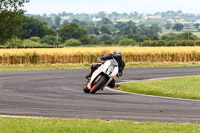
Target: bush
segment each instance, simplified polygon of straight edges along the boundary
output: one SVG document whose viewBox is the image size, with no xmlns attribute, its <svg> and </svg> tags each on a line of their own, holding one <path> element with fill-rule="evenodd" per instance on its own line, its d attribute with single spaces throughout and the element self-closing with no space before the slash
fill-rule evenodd
<svg viewBox="0 0 200 133">
<path fill-rule="evenodd" d="M 23 41 L 23 46 L 27 48 L 31 48 L 36 47 L 36 48 L 43 47 L 48 47 L 48 45 L 46 44 L 41 44 L 40 42 L 36 42 L 29 39 L 27 39 Z"/>
<path fill-rule="evenodd" d="M 65 45 L 66 46 L 80 46 L 82 44 L 79 40 L 75 39 L 68 39 L 70 40 L 66 40 Z"/>
<path fill-rule="evenodd" d="M 145 41 L 141 43 L 140 42 L 140 46 L 144 46 L 145 47 L 150 46 L 150 42 L 152 41 Z"/>
<path fill-rule="evenodd" d="M 191 40 L 185 40 L 181 41 L 180 47 L 181 46 L 195 46 L 195 41 Z"/>
<path fill-rule="evenodd" d="M 90 35 L 91 44 L 100 44 L 100 43 L 97 36 L 95 35 Z"/>
<path fill-rule="evenodd" d="M 31 37 L 30 40 L 36 42 L 40 42 L 40 37 Z"/>
<path fill-rule="evenodd" d="M 98 39 L 100 42 L 108 40 L 111 40 L 112 38 L 112 36 L 107 34 L 103 34 L 99 36 Z"/>
<path fill-rule="evenodd" d="M 91 43 L 91 39 L 88 37 L 83 37 L 79 39 L 81 43 L 82 44 L 87 45 L 85 44 L 90 44 Z"/>
<path fill-rule="evenodd" d="M 166 46 L 167 44 L 167 42 L 163 40 L 160 40 L 156 42 L 156 46 Z"/>
<path fill-rule="evenodd" d="M 23 41 L 21 39 L 17 38 L 14 38 L 6 42 L 6 47 L 23 47 Z"/>
<path fill-rule="evenodd" d="M 200 40 L 196 40 L 195 42 L 196 46 L 200 46 Z"/>
<path fill-rule="evenodd" d="M 142 43 L 140 43 L 140 46 L 148 46 L 152 47 L 156 46 L 154 47 L 161 46 L 194 46 L 198 45 L 196 46 L 200 45 L 200 41 L 187 40 L 177 41 L 179 40 L 168 41 L 160 40 L 158 41 L 145 41 Z"/>
<path fill-rule="evenodd" d="M 172 41 L 169 41 L 167 45 L 168 46 L 179 46 L 180 45 L 180 41 L 176 40 Z"/>
<path fill-rule="evenodd" d="M 58 43 L 57 41 L 57 37 L 52 35 L 48 35 L 44 36 L 41 40 L 41 43 L 45 43 L 49 45 L 56 45 L 61 44 L 61 40 L 62 40 L 59 36 L 58 39 Z"/>
<path fill-rule="evenodd" d="M 112 40 L 108 40 L 104 41 L 104 44 L 107 45 L 112 45 Z"/>
<path fill-rule="evenodd" d="M 132 34 L 127 36 L 129 37 L 127 38 L 132 39 L 138 42 L 144 42 L 146 40 L 150 40 L 150 37 L 146 36 L 146 35 Z"/>
<path fill-rule="evenodd" d="M 158 41 L 150 41 L 150 46 L 157 46 L 156 42 Z"/>
<path fill-rule="evenodd" d="M 137 45 L 137 42 L 134 40 L 125 38 L 121 40 L 120 39 L 119 44 L 122 46 L 130 46 L 128 45 L 133 46 Z"/>
</svg>

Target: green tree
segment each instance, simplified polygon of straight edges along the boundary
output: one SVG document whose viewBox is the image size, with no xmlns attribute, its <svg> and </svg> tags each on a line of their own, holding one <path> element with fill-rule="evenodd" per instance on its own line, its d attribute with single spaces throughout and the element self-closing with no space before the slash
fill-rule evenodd
<svg viewBox="0 0 200 133">
<path fill-rule="evenodd" d="M 97 22 L 96 26 L 99 28 L 101 28 L 103 26 L 109 27 L 107 26 L 111 27 L 115 27 L 114 26 L 111 20 L 107 18 L 103 18 L 102 20 Z"/>
<path fill-rule="evenodd" d="M 100 30 L 102 34 L 111 34 L 110 30 L 105 26 L 102 26 Z"/>
<path fill-rule="evenodd" d="M 17 38 L 14 38 L 10 39 L 10 40 L 6 42 L 6 47 L 23 47 L 23 41 L 21 39 Z"/>
<path fill-rule="evenodd" d="M 127 38 L 132 39 L 138 42 L 142 42 L 146 40 L 150 40 L 151 38 L 149 36 L 136 34 L 132 34 L 127 36 L 129 37 Z"/>
<path fill-rule="evenodd" d="M 149 28 L 144 25 L 139 25 L 136 30 L 137 33 L 141 35 L 149 35 Z"/>
<path fill-rule="evenodd" d="M 35 42 L 39 42 L 40 44 L 40 37 L 31 37 L 30 40 Z"/>
<path fill-rule="evenodd" d="M 200 23 L 196 23 L 192 26 L 194 26 L 194 28 L 199 29 L 200 27 Z"/>
<path fill-rule="evenodd" d="M 68 20 L 64 20 L 64 21 L 62 25 L 68 24 L 69 23 Z"/>
<path fill-rule="evenodd" d="M 99 34 L 99 29 L 96 27 L 89 25 L 84 27 L 87 29 L 87 30 L 89 34 L 94 34 L 99 35 L 100 33 Z"/>
<path fill-rule="evenodd" d="M 121 22 L 117 22 L 114 26 L 115 28 L 120 29 L 126 25 L 125 23 Z"/>
<path fill-rule="evenodd" d="M 132 21 L 128 21 L 127 24 L 133 26 L 131 27 L 136 27 L 136 23 Z"/>
<path fill-rule="evenodd" d="M 107 34 L 103 34 L 99 36 L 99 41 L 102 42 L 102 41 L 111 40 L 112 38 L 110 37 L 112 36 Z"/>
<path fill-rule="evenodd" d="M 21 30 L 24 33 L 21 35 L 21 39 L 27 39 L 31 37 L 35 37 L 36 36 L 42 38 L 46 35 L 55 35 L 55 31 L 49 27 L 48 26 L 45 22 L 42 22 L 32 17 L 24 16 L 23 21 L 24 24 Z"/>
<path fill-rule="evenodd" d="M 112 45 L 112 40 L 108 40 L 104 41 L 104 44 L 107 45 Z"/>
<path fill-rule="evenodd" d="M 179 36 L 178 37 L 182 39 L 180 40 L 197 40 L 199 38 L 191 32 L 185 32 L 177 35 Z"/>
<path fill-rule="evenodd" d="M 19 30 L 22 25 L 22 20 L 24 12 L 24 10 L 20 8 L 24 6 L 24 3 L 29 2 L 29 0 L 1 0 L 0 3 L 0 44 L 3 44 L 8 40 L 15 37 L 20 35 L 20 31 Z"/>
<path fill-rule="evenodd" d="M 179 31 L 183 30 L 184 25 L 179 23 L 176 24 L 171 28 L 177 31 Z"/>
<path fill-rule="evenodd" d="M 56 28 L 59 28 L 60 26 L 61 18 L 58 16 L 56 16 L 55 19 L 55 24 Z"/>
<path fill-rule="evenodd" d="M 178 37 L 178 34 L 172 33 L 167 33 L 169 34 L 165 34 L 161 36 L 161 40 L 171 41 L 172 40 L 180 40 L 182 39 Z"/>
<path fill-rule="evenodd" d="M 165 24 L 165 28 L 169 30 L 170 28 L 171 30 L 172 24 L 169 22 L 168 22 Z"/>
<path fill-rule="evenodd" d="M 128 24 L 124 26 L 120 29 L 120 30 L 119 34 L 122 35 L 129 35 L 135 33 L 136 33 L 136 27 L 131 26 L 133 25 Z"/>
<path fill-rule="evenodd" d="M 167 42 L 163 40 L 160 40 L 156 42 L 156 46 L 166 46 L 167 44 Z"/>
<path fill-rule="evenodd" d="M 102 11 L 98 13 L 97 16 L 99 18 L 105 18 L 106 16 L 105 12 Z"/>
<path fill-rule="evenodd" d="M 66 46 L 80 46 L 81 44 L 81 42 L 79 40 L 75 39 L 68 39 L 70 40 L 66 40 L 65 45 Z"/>
<path fill-rule="evenodd" d="M 159 35 L 157 34 L 162 32 L 162 28 L 160 27 L 156 24 L 155 24 L 151 26 L 150 27 L 150 34 L 154 36 L 158 36 Z"/>
<path fill-rule="evenodd" d="M 59 37 L 57 41 L 57 37 L 52 35 L 48 35 L 44 36 L 41 40 L 41 43 L 45 43 L 49 45 L 56 45 L 60 44 L 62 39 Z"/>
<path fill-rule="evenodd" d="M 72 23 L 76 23 L 77 25 L 83 27 L 81 26 L 86 26 L 88 24 L 84 21 L 79 21 L 78 19 L 74 19 L 72 22 Z"/>
<path fill-rule="evenodd" d="M 120 39 L 119 44 L 122 46 L 129 46 L 129 45 L 133 46 L 137 45 L 137 42 L 134 40 L 126 38 L 125 38 L 121 40 Z"/>
<path fill-rule="evenodd" d="M 107 18 L 103 18 L 102 21 L 102 22 L 104 25 L 109 24 L 113 24 L 111 20 Z"/>
<path fill-rule="evenodd" d="M 93 44 L 99 44 L 100 43 L 98 39 L 97 35 L 93 35 L 95 34 L 91 35 L 90 36 L 91 44 L 95 45 Z"/>
<path fill-rule="evenodd" d="M 120 14 L 116 12 L 112 12 L 111 17 L 116 17 L 120 16 Z"/>
<path fill-rule="evenodd" d="M 70 24 L 66 24 L 62 26 L 58 29 L 59 36 L 61 37 L 63 42 L 66 42 L 64 41 L 74 38 L 72 39 L 77 39 L 81 41 L 82 41 L 83 44 L 86 44 L 86 41 L 90 40 L 89 39 L 89 35 L 86 29 L 80 28 L 77 24 L 73 23 L 68 23 Z"/>
</svg>

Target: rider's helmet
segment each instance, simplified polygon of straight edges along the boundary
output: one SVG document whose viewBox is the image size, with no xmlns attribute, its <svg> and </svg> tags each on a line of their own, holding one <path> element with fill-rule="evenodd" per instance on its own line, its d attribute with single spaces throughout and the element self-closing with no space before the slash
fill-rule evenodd
<svg viewBox="0 0 200 133">
<path fill-rule="evenodd" d="M 120 51 L 116 50 L 113 52 L 113 58 L 118 62 L 120 62 L 122 59 L 122 53 Z"/>
</svg>

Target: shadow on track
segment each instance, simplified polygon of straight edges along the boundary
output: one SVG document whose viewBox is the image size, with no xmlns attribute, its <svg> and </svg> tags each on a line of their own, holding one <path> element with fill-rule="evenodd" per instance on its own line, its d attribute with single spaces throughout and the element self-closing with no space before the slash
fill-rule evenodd
<svg viewBox="0 0 200 133">
<path fill-rule="evenodd" d="M 107 93 L 105 92 L 101 93 L 103 92 L 99 93 L 98 92 L 94 94 L 97 95 L 131 95 L 127 93 L 128 94 L 124 93 Z"/>
</svg>

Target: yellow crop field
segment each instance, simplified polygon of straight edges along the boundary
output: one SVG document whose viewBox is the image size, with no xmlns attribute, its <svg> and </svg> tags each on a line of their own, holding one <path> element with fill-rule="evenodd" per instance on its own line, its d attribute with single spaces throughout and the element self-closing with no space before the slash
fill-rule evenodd
<svg viewBox="0 0 200 133">
<path fill-rule="evenodd" d="M 127 62 L 196 62 L 200 61 L 200 47 L 68 47 L 70 48 L 36 49 L 0 49 L 0 65 L 5 65 L 26 64 L 24 65 L 33 64 L 54 64 L 59 63 L 63 64 L 74 63 L 95 63 L 97 58 L 97 57 L 105 55 L 109 53 L 111 53 L 115 50 L 119 50 L 122 52 L 124 61 Z"/>
</svg>

